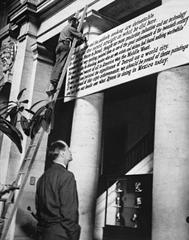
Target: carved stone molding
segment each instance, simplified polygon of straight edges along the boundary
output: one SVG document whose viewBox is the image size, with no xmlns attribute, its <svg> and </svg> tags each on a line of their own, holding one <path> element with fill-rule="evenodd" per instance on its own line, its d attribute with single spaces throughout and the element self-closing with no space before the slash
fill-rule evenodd
<svg viewBox="0 0 189 240">
<path fill-rule="evenodd" d="M 24 1 L 16 8 L 18 9 L 13 9 L 13 10 L 9 12 L 8 17 L 9 15 L 9 22 L 12 23 L 19 25 L 19 26 L 23 24 L 23 22 L 29 21 L 36 22 L 37 22 L 37 18 L 36 11 L 37 13 L 37 8 L 36 4 L 35 4 L 31 1 Z"/>
<path fill-rule="evenodd" d="M 11 40 L 10 40 L 7 42 L 2 44 L 0 51 L 0 91 L 6 82 L 11 82 L 12 78 L 12 68 L 14 64 L 16 54 L 17 46 L 15 41 Z"/>
<path fill-rule="evenodd" d="M 31 46 L 31 48 L 33 52 L 33 59 L 35 60 L 39 60 L 43 62 L 45 62 L 51 65 L 53 65 L 53 59 L 52 55 L 48 50 L 42 43 L 37 42 Z"/>
</svg>

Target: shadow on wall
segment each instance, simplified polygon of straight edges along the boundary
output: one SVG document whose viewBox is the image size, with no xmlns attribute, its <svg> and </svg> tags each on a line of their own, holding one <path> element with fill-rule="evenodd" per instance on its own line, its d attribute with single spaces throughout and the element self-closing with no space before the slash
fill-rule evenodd
<svg viewBox="0 0 189 240">
<path fill-rule="evenodd" d="M 17 223 L 16 230 L 16 238 L 14 239 L 19 239 L 36 240 L 37 238 L 37 227 L 36 229 L 37 222 L 31 214 L 26 210 L 21 209 L 19 208 L 17 212 L 16 223 Z"/>
</svg>

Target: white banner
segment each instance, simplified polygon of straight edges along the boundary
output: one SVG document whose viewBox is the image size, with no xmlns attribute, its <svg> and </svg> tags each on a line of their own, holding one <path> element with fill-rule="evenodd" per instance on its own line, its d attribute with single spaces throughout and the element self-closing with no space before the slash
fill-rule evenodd
<svg viewBox="0 0 189 240">
<path fill-rule="evenodd" d="M 87 48 L 78 49 L 73 56 L 68 70 L 65 93 L 65 101 L 80 97 L 100 91 L 144 76 L 177 66 L 189 63 L 189 3 L 181 5 L 178 0 L 178 4 L 166 4 L 159 7 L 125 23 L 99 36 L 95 41 L 90 43 Z"/>
</svg>

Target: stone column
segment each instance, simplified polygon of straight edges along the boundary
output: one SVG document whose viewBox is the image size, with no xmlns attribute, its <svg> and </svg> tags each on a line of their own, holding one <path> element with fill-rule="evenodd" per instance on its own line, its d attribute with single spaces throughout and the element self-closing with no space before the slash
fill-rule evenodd
<svg viewBox="0 0 189 240">
<path fill-rule="evenodd" d="M 37 179 L 43 174 L 44 170 L 46 155 L 47 142 L 48 138 L 48 133 L 45 133 L 36 156 L 35 160 L 28 178 L 24 191 L 23 196 L 19 204 L 19 209 L 18 207 L 17 215 L 16 228 L 14 236 L 17 238 L 22 238 L 24 239 L 29 237 L 36 240 L 36 222 L 29 212 L 26 210 L 29 205 L 35 213 L 35 197 L 36 185 Z M 30 100 L 30 104 L 33 104 L 38 101 L 43 100 L 47 98 L 45 91 L 50 79 L 51 70 L 53 63 L 52 58 L 50 54 L 44 46 L 40 43 L 36 42 L 31 47 L 32 52 L 33 56 L 33 61 L 32 70 L 30 78 L 31 86 L 30 90 L 28 93 L 28 97 Z M 27 226 L 31 226 L 29 230 Z"/>
<path fill-rule="evenodd" d="M 53 64 L 52 54 L 46 49 L 42 43 L 37 42 L 31 46 L 31 48 L 33 52 L 33 65 L 31 77 L 31 81 L 33 84 L 33 89 L 30 93 L 31 104 L 33 104 L 37 102 L 38 101 L 47 99 L 46 89 L 50 81 L 50 78 L 52 69 L 54 62 Z M 44 172 L 45 163 L 46 157 L 46 153 L 47 143 L 48 133 L 45 133 L 39 149 L 38 152 L 31 174 L 37 178 Z"/>
<path fill-rule="evenodd" d="M 1 42 L 1 46 L 0 50 L 1 54 L 0 61 L 0 79 L 1 77 L 0 84 L 0 104 L 3 104 L 5 107 L 5 102 L 9 102 L 9 98 L 13 72 L 13 68 L 15 61 L 17 45 L 17 43 L 16 39 L 12 38 L 13 32 L 9 24 L 2 30 L 2 31 L 0 35 Z M 4 154 L 3 148 L 7 150 L 10 142 L 10 141 L 6 135 L 1 132 L 0 135 L 0 161 L 1 165 L 0 172 L 0 182 L 4 184 L 6 180 L 7 168 L 7 163 L 4 156 L 6 156 L 7 156 L 8 151 L 6 151 L 5 155 Z"/>
<path fill-rule="evenodd" d="M 18 42 L 17 53 L 15 63 L 14 65 L 13 76 L 10 95 L 10 100 L 16 100 L 16 98 L 18 94 L 22 89 L 26 88 L 26 92 L 22 96 L 29 100 L 29 101 L 31 105 L 32 100 L 30 97 L 32 96 L 31 92 L 33 92 L 33 82 L 31 82 L 32 69 L 33 65 L 33 55 L 31 47 L 31 45 L 35 43 L 36 39 L 35 35 L 28 32 L 28 29 L 33 29 L 34 25 L 28 22 L 23 24 L 21 28 L 20 35 L 18 38 Z M 15 179 L 16 171 L 19 167 L 22 157 L 23 157 L 25 148 L 26 144 L 26 137 L 23 138 L 25 138 L 23 142 L 23 154 L 21 155 L 20 155 L 15 147 L 15 145 L 11 143 L 10 150 L 9 162 L 9 166 L 7 176 L 7 182 L 10 182 Z"/>
<path fill-rule="evenodd" d="M 71 137 L 71 148 L 73 155 L 73 162 L 71 162 L 69 168 L 75 175 L 77 183 L 79 198 L 80 226 L 81 224 L 81 235 L 80 239 L 85 240 L 93 240 L 94 224 L 94 213 L 96 201 L 96 196 L 99 173 L 101 146 L 102 121 L 103 107 L 103 93 L 97 93 L 95 94 L 78 99 L 76 101 L 73 118 L 72 130 Z M 96 15 L 91 15 L 87 20 L 84 30 L 84 32 L 88 38 L 88 41 L 93 41 L 107 26 L 111 27 L 109 23 Z"/>
<path fill-rule="evenodd" d="M 36 29 L 34 25 L 29 22 L 24 22 L 21 26 L 19 35 L 17 41 L 17 52 L 16 57 L 13 68 L 13 72 L 11 88 L 10 95 L 10 100 L 15 100 L 20 90 L 26 87 L 29 92 L 30 89 L 30 83 L 31 85 L 30 79 L 32 70 L 33 60 L 31 48 L 31 44 L 33 44 L 36 40 Z M 0 165 L 2 166 L 0 171 L 0 180 L 4 183 L 6 180 L 7 182 L 12 181 L 15 175 L 15 169 L 18 169 L 19 165 L 19 161 L 18 163 L 16 159 L 20 159 L 21 156 L 15 146 L 7 137 L 4 137 L 2 145 L 2 149 L 0 156 Z M 10 162 L 12 158 L 12 165 Z M 9 169 L 9 173 L 7 174 L 8 169 Z"/>
<path fill-rule="evenodd" d="M 156 111 L 155 128 L 154 164 L 153 191 L 153 210 L 152 233 L 152 240 L 179 240 L 177 239 L 187 240 L 189 235 L 189 225 L 186 221 L 187 216 L 189 216 L 189 189 L 188 185 L 189 175 L 189 108 L 189 65 L 183 66 L 167 70 L 159 73 L 157 81 Z"/>
</svg>

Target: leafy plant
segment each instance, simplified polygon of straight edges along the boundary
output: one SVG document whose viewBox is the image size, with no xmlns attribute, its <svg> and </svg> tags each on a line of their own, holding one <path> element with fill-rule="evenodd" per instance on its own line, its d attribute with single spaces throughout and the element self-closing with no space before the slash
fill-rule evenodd
<svg viewBox="0 0 189 240">
<path fill-rule="evenodd" d="M 9 116 L 10 118 L 10 123 L 14 126 L 16 126 L 18 120 L 18 116 L 20 112 L 21 114 L 24 110 L 25 109 L 24 104 L 27 104 L 28 102 L 28 100 L 21 100 L 23 93 L 26 89 L 25 87 L 23 90 L 21 90 L 17 97 L 17 101 L 13 101 L 5 102 L 4 103 L 2 108 L 0 108 L 0 113 L 2 117 L 3 115 L 6 120 Z"/>
<path fill-rule="evenodd" d="M 14 126 L 7 120 L 3 118 L 0 115 L 0 131 L 1 131 L 5 134 L 14 142 L 21 153 L 22 153 L 22 146 L 21 142 L 23 138 L 22 133 Z"/>
<path fill-rule="evenodd" d="M 40 101 L 36 103 L 29 109 L 24 109 L 27 111 L 31 114 L 32 114 L 32 118 L 30 119 L 28 119 L 22 115 L 20 121 L 21 119 L 21 125 L 23 130 L 26 135 L 31 137 L 31 138 L 35 137 L 35 136 L 41 127 L 46 131 L 48 131 L 52 119 L 53 111 L 53 107 L 54 103 L 52 102 L 50 102 L 42 106 L 36 110 L 36 112 L 33 111 L 34 106 L 35 106 L 41 102 L 42 101 Z"/>
<path fill-rule="evenodd" d="M 39 101 L 33 104 L 31 108 L 30 109 L 26 108 L 26 103 L 27 105 L 29 101 L 27 99 L 23 100 L 21 100 L 23 94 L 26 89 L 24 88 L 25 89 L 21 90 L 17 97 L 17 101 L 14 101 L 4 102 L 0 108 L 0 131 L 1 131 L 9 137 L 16 145 L 19 151 L 22 152 L 22 146 L 21 141 L 22 143 L 23 137 L 21 132 L 16 126 L 19 121 L 21 126 L 21 127 L 26 136 L 32 137 L 33 139 L 41 127 L 46 131 L 48 131 L 50 124 L 52 119 L 53 113 L 54 102 L 49 102 L 44 104 L 46 105 L 41 106 L 34 111 L 33 109 L 42 102 L 45 100 L 43 100 Z M 32 117 L 28 118 L 24 115 L 26 111 Z"/>
</svg>

